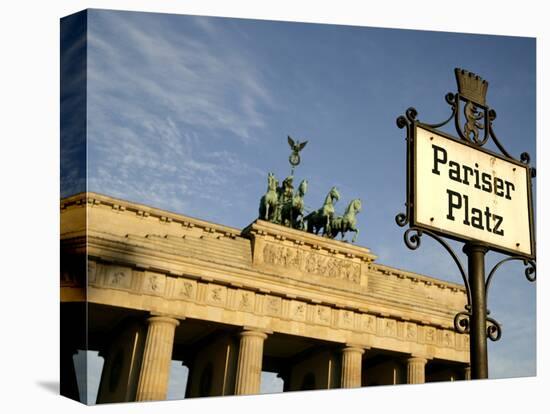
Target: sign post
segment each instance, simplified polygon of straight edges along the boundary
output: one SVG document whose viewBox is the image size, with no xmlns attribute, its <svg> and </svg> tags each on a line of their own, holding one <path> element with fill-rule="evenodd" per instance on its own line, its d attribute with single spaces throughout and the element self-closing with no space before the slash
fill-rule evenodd
<svg viewBox="0 0 550 414">
<path fill-rule="evenodd" d="M 529 281 L 536 280 L 536 262 L 533 212 L 531 194 L 531 179 L 535 177 L 535 169 L 529 166 L 530 156 L 525 152 L 517 160 L 506 151 L 494 133 L 492 125 L 497 113 L 488 107 L 485 100 L 489 83 L 473 73 L 457 68 L 455 74 L 459 92 L 445 95 L 452 112 L 447 120 L 437 124 L 426 124 L 417 120 L 417 110 L 409 108 L 405 115 L 397 118 L 397 127 L 407 129 L 407 181 L 406 212 L 396 215 L 396 223 L 401 227 L 410 224 L 404 235 L 405 245 L 414 250 L 420 246 L 422 235 L 427 234 L 443 246 L 455 261 L 463 279 L 467 295 L 466 309 L 455 316 L 455 329 L 461 333 L 469 333 L 472 379 L 488 378 L 487 338 L 496 341 L 500 339 L 502 330 L 498 322 L 489 316 L 487 305 L 487 292 L 496 270 L 504 263 L 511 260 L 521 260 L 526 267 L 525 274 Z M 485 279 L 485 254 L 490 250 L 509 255 L 496 264 Z M 467 271 L 451 246 L 444 240 L 448 238 L 464 243 L 463 251 L 468 257 Z M 458 137 L 447 134 L 439 129 L 453 120 Z M 483 147 L 490 138 L 501 152 L 499 154 Z"/>
<path fill-rule="evenodd" d="M 487 306 L 486 301 L 485 278 L 485 255 L 488 249 L 482 244 L 476 243 L 467 243 L 464 247 L 464 251 L 468 257 L 468 268 L 469 282 L 471 289 L 472 297 L 470 329 L 470 351 L 472 378 L 477 379 L 484 379 L 488 378 L 488 362 L 486 332 Z"/>
</svg>

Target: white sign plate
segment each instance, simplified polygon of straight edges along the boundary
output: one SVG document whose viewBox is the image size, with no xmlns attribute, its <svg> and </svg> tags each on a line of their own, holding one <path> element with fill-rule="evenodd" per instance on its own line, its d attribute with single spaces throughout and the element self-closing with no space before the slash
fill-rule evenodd
<svg viewBox="0 0 550 414">
<path fill-rule="evenodd" d="M 417 125 L 415 129 L 413 178 L 414 182 L 414 220 L 416 225 L 422 226 L 459 239 L 480 241 L 510 252 L 516 252 L 523 255 L 532 256 L 531 233 L 528 186 L 528 170 L 525 166 L 508 161 Z"/>
</svg>

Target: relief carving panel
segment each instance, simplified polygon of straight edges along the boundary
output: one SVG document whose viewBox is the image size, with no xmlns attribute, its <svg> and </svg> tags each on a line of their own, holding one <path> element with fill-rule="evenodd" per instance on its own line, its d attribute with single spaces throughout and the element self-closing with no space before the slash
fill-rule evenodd
<svg viewBox="0 0 550 414">
<path fill-rule="evenodd" d="M 126 267 L 118 266 L 109 266 L 107 269 L 105 281 L 105 285 L 112 288 L 129 289 L 131 282 L 131 276 L 132 272 L 130 268 Z"/>
<path fill-rule="evenodd" d="M 354 328 L 354 312 L 347 310 L 340 310 L 338 316 L 339 326 L 343 328 L 352 329 Z"/>
<path fill-rule="evenodd" d="M 362 328 L 366 331 L 370 333 L 376 333 L 376 318 L 374 315 L 364 314 L 362 316 Z"/>
<path fill-rule="evenodd" d="M 227 289 L 226 287 L 213 284 L 209 284 L 207 287 L 206 298 L 207 302 L 219 305 L 225 305 L 226 301 L 227 293 Z"/>
<path fill-rule="evenodd" d="M 183 299 L 195 300 L 197 292 L 197 282 L 195 281 L 179 279 L 176 288 L 176 297 Z"/>
<path fill-rule="evenodd" d="M 161 274 L 150 272 L 145 272 L 143 278 L 141 290 L 146 293 L 159 295 L 163 295 L 165 290 L 166 280 L 166 276 Z"/>
<path fill-rule="evenodd" d="M 291 303 L 290 308 L 290 312 L 291 318 L 296 320 L 305 321 L 306 317 L 306 304 L 298 301 L 292 300 Z"/>
<path fill-rule="evenodd" d="M 265 311 L 267 314 L 276 316 L 280 315 L 282 307 L 282 299 L 279 297 L 270 296 L 266 296 L 265 299 Z"/>
<path fill-rule="evenodd" d="M 97 279 L 97 266 L 96 262 L 88 260 L 87 267 L 87 271 L 88 283 L 91 284 L 95 284 Z"/>
<path fill-rule="evenodd" d="M 426 343 L 435 344 L 436 342 L 436 328 L 430 326 L 426 326 L 425 328 L 424 326 L 424 332 L 425 336 L 424 338 Z"/>
<path fill-rule="evenodd" d="M 236 295 L 237 299 L 236 300 L 236 306 L 238 310 L 253 312 L 254 310 L 254 294 L 251 292 L 240 290 L 239 290 Z"/>
<path fill-rule="evenodd" d="M 269 265 L 278 266 L 294 270 L 301 273 L 312 274 L 332 279 L 342 280 L 356 284 L 360 284 L 361 280 L 361 264 L 348 260 L 339 259 L 311 251 L 307 251 L 297 248 L 284 245 L 278 245 L 271 243 L 265 243 L 262 250 L 262 254 L 264 263 Z"/>
<path fill-rule="evenodd" d="M 408 321 L 405 325 L 405 339 L 406 339 L 410 341 L 416 341 L 418 336 L 417 327 L 417 325 L 413 323 L 408 323 Z"/>
<path fill-rule="evenodd" d="M 327 307 L 328 306 L 317 305 L 315 313 L 314 322 L 317 323 L 325 325 L 330 325 L 331 323 L 331 308 Z"/>
</svg>

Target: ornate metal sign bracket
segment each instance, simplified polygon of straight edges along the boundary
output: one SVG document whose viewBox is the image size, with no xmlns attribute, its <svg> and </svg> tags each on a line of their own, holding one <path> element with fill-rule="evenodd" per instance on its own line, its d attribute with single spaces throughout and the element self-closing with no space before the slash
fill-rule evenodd
<svg viewBox="0 0 550 414">
<path fill-rule="evenodd" d="M 502 327 L 494 318 L 489 317 L 490 311 L 487 307 L 488 291 L 496 271 L 505 263 L 511 261 L 522 261 L 525 267 L 525 275 L 528 281 L 532 282 L 536 281 L 536 258 L 532 257 L 524 257 L 520 255 L 513 255 L 498 262 L 491 270 L 486 280 L 484 259 L 488 246 L 480 242 L 455 239 L 459 241 L 466 241 L 463 250 L 468 255 L 468 272 L 451 246 L 438 234 L 415 225 L 413 218 L 414 208 L 413 179 L 415 126 L 421 126 L 436 130 L 448 124 L 454 119 L 454 124 L 460 140 L 479 148 L 483 147 L 491 138 L 504 158 L 526 166 L 529 178 L 536 178 L 536 169 L 530 166 L 530 155 L 525 152 L 521 154 L 519 159 L 512 157 L 505 149 L 494 132 L 493 123 L 496 118 L 496 112 L 487 106 L 485 99 L 488 86 L 488 82 L 468 71 L 456 68 L 455 74 L 459 92 L 446 94 L 445 101 L 451 106 L 451 114 L 445 121 L 432 124 L 422 123 L 417 120 L 418 111 L 410 106 L 403 115 L 396 119 L 397 128 L 406 129 L 407 156 L 407 168 L 405 213 L 396 214 L 395 221 L 401 228 L 409 224 L 409 228 L 404 233 L 404 242 L 409 249 L 414 250 L 420 248 L 422 235 L 426 234 L 439 243 L 449 253 L 456 265 L 464 283 L 467 299 L 465 310 L 457 313 L 454 319 L 455 330 L 460 333 L 469 333 L 471 338 L 470 347 L 472 362 L 472 378 L 488 378 L 486 338 L 497 342 L 502 336 Z M 532 223 L 532 206 L 529 200 L 530 218 Z M 485 152 L 492 153 L 485 148 Z"/>
</svg>

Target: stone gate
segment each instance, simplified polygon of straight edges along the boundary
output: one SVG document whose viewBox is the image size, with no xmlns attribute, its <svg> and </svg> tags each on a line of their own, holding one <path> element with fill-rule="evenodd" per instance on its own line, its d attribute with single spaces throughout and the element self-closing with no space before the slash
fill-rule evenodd
<svg viewBox="0 0 550 414">
<path fill-rule="evenodd" d="M 284 391 L 322 389 L 469 379 L 469 337 L 453 331 L 454 314 L 464 309 L 466 294 L 462 286 L 377 263 L 376 257 L 369 249 L 258 220 L 241 230 L 94 193 L 83 193 L 61 200 L 61 393 L 76 400 L 79 396 L 72 356 L 79 350 L 97 350 L 105 359 L 97 403 L 143 400 L 162 400 L 166 398 L 171 360 L 181 360 L 190 369 L 185 395 L 191 397 L 260 393 L 261 371 L 276 372 L 284 382 Z"/>
</svg>

